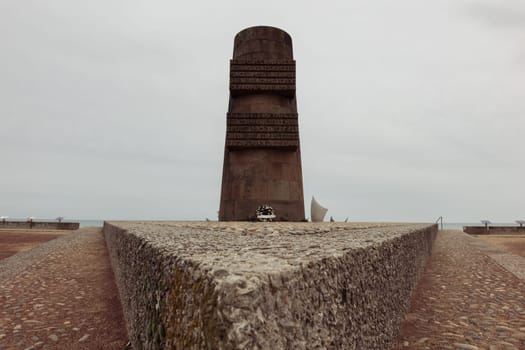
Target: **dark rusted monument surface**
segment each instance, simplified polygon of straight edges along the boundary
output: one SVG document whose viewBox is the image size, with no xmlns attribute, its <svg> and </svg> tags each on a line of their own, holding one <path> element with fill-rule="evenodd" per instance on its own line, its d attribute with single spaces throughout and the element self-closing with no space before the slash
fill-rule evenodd
<svg viewBox="0 0 525 350">
<path fill-rule="evenodd" d="M 254 219 L 257 206 L 268 204 L 273 207 L 278 220 L 291 221 L 300 221 L 305 220 L 302 175 L 296 95 L 295 62 L 293 58 L 292 39 L 287 33 L 277 28 L 260 26 L 245 29 L 236 35 L 234 43 L 233 58 L 230 62 L 230 95 L 227 122 L 219 221 L 240 221 Z"/>
</svg>

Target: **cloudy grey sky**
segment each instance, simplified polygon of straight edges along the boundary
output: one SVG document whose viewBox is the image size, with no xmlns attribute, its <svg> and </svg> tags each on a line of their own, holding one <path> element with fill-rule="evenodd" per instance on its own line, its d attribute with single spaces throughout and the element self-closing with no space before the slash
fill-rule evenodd
<svg viewBox="0 0 525 350">
<path fill-rule="evenodd" d="M 522 0 L 348 1 L 156 1 L 1 0 L 0 11 L 0 215 L 100 219 L 189 219 L 216 218 L 219 202 L 228 97 L 229 62 L 235 33 L 252 25 L 270 25 L 282 28 L 292 35 L 297 66 L 297 91 L 306 209 L 313 193 L 336 219 L 406 221 L 432 221 L 442 214 L 449 221 L 466 222 L 486 218 L 502 222 L 525 218 L 524 162 L 525 108 L 525 4 Z"/>
</svg>

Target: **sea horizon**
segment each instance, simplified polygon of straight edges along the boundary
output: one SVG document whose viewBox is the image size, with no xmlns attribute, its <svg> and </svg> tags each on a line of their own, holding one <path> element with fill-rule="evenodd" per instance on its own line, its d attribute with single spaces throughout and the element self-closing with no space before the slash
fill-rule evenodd
<svg viewBox="0 0 525 350">
<path fill-rule="evenodd" d="M 79 222 L 80 228 L 87 227 L 102 227 L 105 220 L 106 221 L 205 221 L 205 219 L 200 220 L 198 219 L 145 219 L 141 218 L 115 219 L 74 219 L 64 218 L 62 222 Z M 465 226 L 482 226 L 481 221 L 477 222 L 449 222 L 443 221 L 443 229 L 454 229 L 461 230 Z M 492 222 L 490 226 L 518 226 L 518 224 L 514 222 Z M 34 221 L 47 222 L 55 222 L 56 219 L 33 218 Z M 27 221 L 27 218 L 8 218 L 9 221 Z M 351 220 L 348 222 L 373 222 L 368 220 Z M 424 223 L 426 221 L 418 221 L 401 221 L 404 222 Z M 386 222 L 390 222 L 394 223 L 398 221 L 383 221 Z M 440 230 L 442 224 L 438 223 Z M 210 220 L 214 222 L 218 220 Z"/>
<path fill-rule="evenodd" d="M 482 221 L 476 222 L 449 222 L 443 221 L 443 229 L 453 230 L 452 229 L 462 230 L 464 226 L 483 226 Z M 88 220 L 69 220 L 71 221 L 80 222 L 80 227 L 97 226 L 102 227 L 105 220 L 106 221 L 112 221 L 111 219 L 107 219 L 103 220 L 99 219 L 92 219 Z M 134 220 L 141 221 L 205 221 L 205 219 L 199 220 L 195 219 L 191 220 L 187 219 L 126 219 L 122 220 L 114 220 L 117 221 L 136 221 Z M 518 226 L 518 224 L 514 222 L 492 222 L 491 225 L 496 226 Z M 367 220 L 351 220 L 348 222 L 370 222 Z M 438 223 L 440 230 L 442 226 Z M 423 221 L 412 221 L 415 222 L 425 222 Z M 329 222 L 327 219 L 325 222 Z M 342 222 L 341 220 L 336 222 Z M 405 222 L 411 222 L 410 220 Z M 216 220 L 210 220 L 213 221 L 218 221 Z"/>
</svg>

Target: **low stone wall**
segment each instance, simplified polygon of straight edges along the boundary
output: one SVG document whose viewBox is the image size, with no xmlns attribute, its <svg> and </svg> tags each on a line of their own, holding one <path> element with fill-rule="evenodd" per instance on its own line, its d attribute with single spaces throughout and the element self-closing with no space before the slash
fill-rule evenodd
<svg viewBox="0 0 525 350">
<path fill-rule="evenodd" d="M 488 226 L 488 228 L 484 226 L 464 226 L 463 231 L 468 234 L 481 235 L 485 235 L 489 234 L 494 235 L 521 234 L 525 234 L 525 227 L 515 226 Z"/>
<path fill-rule="evenodd" d="M 388 349 L 408 306 L 410 297 L 430 253 L 438 226 L 413 224 L 264 223 L 114 222 L 104 222 L 104 232 L 122 303 L 131 342 L 135 349 L 309 349 L 322 348 L 345 349 Z"/>
<path fill-rule="evenodd" d="M 79 229 L 79 222 L 51 222 L 31 221 L 33 222 L 25 221 L 4 221 L 0 220 L 0 229 L 27 229 L 50 230 L 75 230 Z"/>
</svg>

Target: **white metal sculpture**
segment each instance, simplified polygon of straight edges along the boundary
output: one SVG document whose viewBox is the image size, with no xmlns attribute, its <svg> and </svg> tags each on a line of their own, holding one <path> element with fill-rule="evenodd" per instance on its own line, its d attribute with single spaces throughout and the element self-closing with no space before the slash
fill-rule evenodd
<svg viewBox="0 0 525 350">
<path fill-rule="evenodd" d="M 312 222 L 321 222 L 323 221 L 328 209 L 320 205 L 312 195 L 311 208 L 311 218 Z"/>
</svg>

